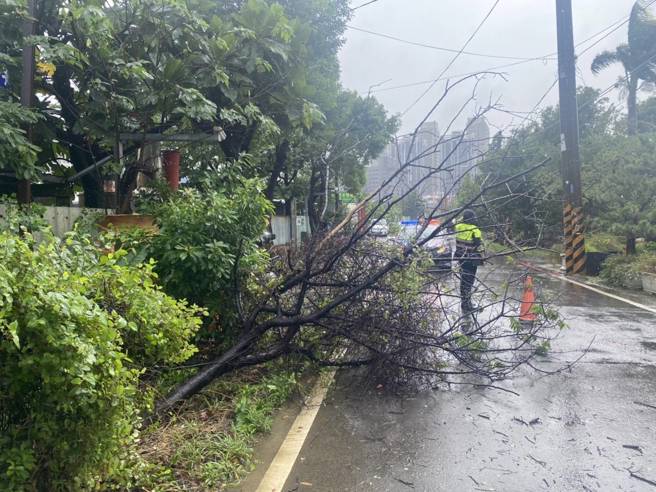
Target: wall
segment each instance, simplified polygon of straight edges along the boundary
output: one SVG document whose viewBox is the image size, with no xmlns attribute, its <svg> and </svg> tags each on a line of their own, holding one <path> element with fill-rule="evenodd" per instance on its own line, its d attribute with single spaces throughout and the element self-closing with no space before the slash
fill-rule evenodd
<svg viewBox="0 0 656 492">
<path fill-rule="evenodd" d="M 271 219 L 271 223 L 272 231 L 275 236 L 274 245 L 280 245 L 287 244 L 291 242 L 291 235 L 290 224 L 291 220 L 289 216 L 273 216 Z"/>
<path fill-rule="evenodd" d="M 71 231 L 75 222 L 82 214 L 84 210 L 92 210 L 76 207 L 62 207 L 46 206 L 45 220 L 52 226 L 54 234 L 59 237 L 63 237 L 65 233 Z M 276 237 L 274 241 L 275 245 L 289 244 L 291 241 L 291 235 L 290 224 L 291 220 L 289 216 L 275 216 L 271 218 L 272 231 Z M 301 241 L 301 233 L 307 231 L 307 218 L 299 215 L 296 219 L 295 233 L 297 241 Z M 4 206 L 0 205 L 0 215 L 4 214 Z"/>
<path fill-rule="evenodd" d="M 46 211 L 44 217 L 47 223 L 51 225 L 54 234 L 58 237 L 63 237 L 65 233 L 71 231 L 76 220 L 82 215 L 84 208 L 76 207 L 65 207 L 45 206 Z M 4 214 L 6 206 L 0 205 L 0 215 Z"/>
<path fill-rule="evenodd" d="M 54 234 L 59 237 L 63 237 L 65 233 L 71 231 L 75 222 L 81 215 L 84 209 L 77 207 L 60 207 L 48 206 L 46 209 L 45 218 L 48 223 L 52 226 Z"/>
</svg>

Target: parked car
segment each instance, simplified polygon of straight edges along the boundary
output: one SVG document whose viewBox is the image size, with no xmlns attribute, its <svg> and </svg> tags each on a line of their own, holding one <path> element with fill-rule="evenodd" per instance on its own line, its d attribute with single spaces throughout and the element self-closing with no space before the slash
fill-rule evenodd
<svg viewBox="0 0 656 492">
<path fill-rule="evenodd" d="M 372 226 L 370 233 L 374 236 L 384 237 L 389 234 L 389 227 L 386 218 L 381 218 L 377 223 Z"/>
</svg>

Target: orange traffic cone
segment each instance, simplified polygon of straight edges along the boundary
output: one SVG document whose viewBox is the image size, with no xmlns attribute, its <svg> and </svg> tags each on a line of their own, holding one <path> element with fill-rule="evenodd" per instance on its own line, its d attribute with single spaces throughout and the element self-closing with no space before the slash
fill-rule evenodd
<svg viewBox="0 0 656 492">
<path fill-rule="evenodd" d="M 536 313 L 532 311 L 536 298 L 533 287 L 533 281 L 531 276 L 527 276 L 524 285 L 524 290 L 521 302 L 519 319 L 521 324 L 524 325 L 531 326 L 537 318 Z"/>
</svg>

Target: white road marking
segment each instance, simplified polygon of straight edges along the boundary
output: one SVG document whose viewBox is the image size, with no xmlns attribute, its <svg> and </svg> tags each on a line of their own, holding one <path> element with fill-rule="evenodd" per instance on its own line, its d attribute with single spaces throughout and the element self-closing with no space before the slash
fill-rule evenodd
<svg viewBox="0 0 656 492">
<path fill-rule="evenodd" d="M 295 420 L 290 430 L 266 472 L 256 491 L 257 492 L 281 492 L 297 459 L 334 377 L 336 371 L 332 370 L 321 376 L 313 388 L 309 399 Z M 656 314 L 656 309 L 634 301 L 609 293 L 586 284 L 561 275 L 551 270 L 533 265 L 529 263 L 522 262 L 528 267 L 545 273 L 553 277 L 602 295 L 620 301 L 649 312 Z"/>
<path fill-rule="evenodd" d="M 544 272 L 553 277 L 602 295 L 620 301 L 649 312 L 656 314 L 656 308 L 651 307 L 625 298 L 609 293 L 585 283 L 579 282 L 555 272 L 549 269 L 541 267 L 538 267 L 527 262 L 520 262 L 523 264 L 535 270 Z"/>
<path fill-rule="evenodd" d="M 332 370 L 322 375 L 314 386 L 311 395 L 295 420 L 290 430 L 266 472 L 256 491 L 257 492 L 281 492 L 288 477 L 297 459 L 301 449 L 307 437 L 322 403 L 333 380 L 336 371 Z"/>
<path fill-rule="evenodd" d="M 634 301 L 609 293 L 591 286 L 587 284 L 583 283 L 564 277 L 559 277 L 570 283 L 584 288 L 594 292 L 605 296 L 628 304 L 641 309 L 645 310 L 654 314 L 656 314 L 656 309 Z"/>
</svg>

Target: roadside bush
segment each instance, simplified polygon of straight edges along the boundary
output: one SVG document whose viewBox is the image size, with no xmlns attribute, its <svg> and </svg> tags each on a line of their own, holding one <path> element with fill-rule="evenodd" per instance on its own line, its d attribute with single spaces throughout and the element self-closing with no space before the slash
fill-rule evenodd
<svg viewBox="0 0 656 492">
<path fill-rule="evenodd" d="M 157 284 L 153 261 L 134 267 L 119 264 L 121 258 L 127 255 L 124 249 L 101 257 L 90 273 L 93 299 L 104 309 L 114 317 L 126 320 L 127 324 L 122 331 L 123 347 L 132 362 L 141 368 L 148 368 L 157 364 L 177 364 L 185 361 L 197 351 L 193 339 L 201 323 L 201 319 L 196 315 L 203 314 L 197 307 L 188 305 L 187 300 L 177 300 L 165 294 Z"/>
<path fill-rule="evenodd" d="M 603 281 L 610 285 L 624 287 L 628 287 L 635 284 L 639 284 L 642 272 L 656 273 L 656 254 L 650 251 L 646 251 L 638 255 L 622 256 L 619 255 L 613 256 L 604 261 L 600 275 Z"/>
<path fill-rule="evenodd" d="M 637 260 L 637 268 L 639 272 L 656 273 L 656 251 L 650 250 L 644 250 L 646 251 L 638 255 Z"/>
<path fill-rule="evenodd" d="M 613 255 L 604 261 L 600 274 L 600 278 L 609 285 L 620 287 L 625 287 L 630 286 L 640 281 L 640 273 L 637 264 L 637 258 L 633 256 Z"/>
<path fill-rule="evenodd" d="M 7 232 L 18 233 L 21 228 L 28 230 L 42 230 L 47 228 L 47 223 L 44 219 L 45 208 L 37 204 L 33 204 L 28 208 L 22 208 L 15 205 L 15 200 L 5 197 L 0 197 L 0 232 Z"/>
<path fill-rule="evenodd" d="M 642 244 L 640 249 L 644 252 L 649 253 L 656 255 L 656 241 L 648 241 Z"/>
<path fill-rule="evenodd" d="M 257 244 L 265 230 L 269 216 L 273 211 L 271 203 L 262 194 L 258 180 L 248 180 L 228 192 L 221 192 L 213 190 L 200 191 L 193 189 L 186 190 L 161 203 L 153 204 L 149 211 L 155 215 L 160 233 L 144 239 L 148 255 L 156 260 L 154 270 L 158 273 L 167 293 L 205 307 L 213 314 L 218 315 L 223 329 L 228 329 L 236 318 L 235 289 L 239 283 L 240 290 L 248 289 L 251 278 L 248 274 L 260 270 L 266 264 L 266 254 Z"/>
<path fill-rule="evenodd" d="M 128 462 L 128 453 L 136 435 L 140 411 L 149 404 L 148 395 L 137 390 L 142 369 L 148 365 L 181 362 L 196 350 L 190 341 L 200 323 L 194 308 L 166 296 L 156 284 L 151 265 L 132 267 L 119 264 L 124 252 L 101 256 L 88 240 L 71 235 L 63 242 L 43 231 L 39 242 L 26 232 L 22 236 L 0 231 L 0 477 L 0 490 L 73 490 L 94 488 L 107 477 L 130 475 L 121 472 Z"/>
<path fill-rule="evenodd" d="M 33 250 L 27 241 L 4 234 L 0 236 L 0 297 L 2 304 L 0 311 L 0 416 L 2 423 L 0 438 L 0 474 L 6 478 L 2 486 L 6 490 L 38 489 L 43 490 L 62 490 L 81 487 L 101 469 L 110 470 L 119 464 L 123 446 L 130 441 L 137 410 L 132 402 L 139 372 L 128 368 L 129 362 L 121 347 L 121 320 L 115 319 L 86 296 L 79 277 L 57 267 L 57 244 L 53 241 L 39 245 Z"/>
</svg>

